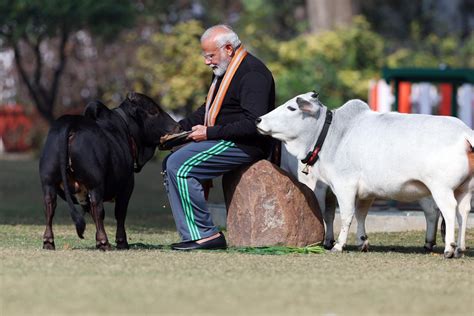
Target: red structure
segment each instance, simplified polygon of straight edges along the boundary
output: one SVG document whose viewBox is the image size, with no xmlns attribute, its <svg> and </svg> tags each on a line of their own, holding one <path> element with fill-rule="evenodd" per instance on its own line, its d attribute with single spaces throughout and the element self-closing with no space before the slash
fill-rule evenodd
<svg viewBox="0 0 474 316">
<path fill-rule="evenodd" d="M 439 85 L 439 89 L 441 96 L 441 100 L 439 110 L 439 114 L 442 115 L 452 115 L 451 100 L 452 102 L 451 97 L 453 93 L 453 86 L 450 84 L 443 83 Z"/>
<path fill-rule="evenodd" d="M 411 113 L 411 102 L 410 98 L 411 92 L 411 83 L 409 82 L 400 82 L 399 84 L 398 97 L 398 109 L 400 113 Z"/>
<path fill-rule="evenodd" d="M 405 102 L 407 88 L 406 84 L 410 85 L 411 83 L 420 82 L 427 82 L 439 84 L 442 99 L 438 114 L 445 115 L 457 116 L 457 101 L 456 99 L 458 87 L 465 83 L 474 84 L 474 69 L 456 69 L 446 68 L 442 69 L 428 68 L 394 68 L 396 69 L 385 68 L 382 72 L 383 78 L 388 82 L 394 82 L 395 98 L 395 107 L 393 110 L 406 113 L 410 113 L 411 109 L 407 108 Z"/>
<path fill-rule="evenodd" d="M 31 118 L 26 115 L 23 106 L 16 104 L 11 105 L 6 105 L 0 106 L 0 138 L 3 142 L 4 147 L 6 152 L 21 152 L 31 149 L 31 144 L 29 141 L 33 124 Z"/>
</svg>

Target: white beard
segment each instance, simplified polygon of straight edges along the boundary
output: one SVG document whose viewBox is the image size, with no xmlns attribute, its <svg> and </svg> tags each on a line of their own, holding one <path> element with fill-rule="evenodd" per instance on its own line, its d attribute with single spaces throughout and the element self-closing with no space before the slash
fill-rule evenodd
<svg viewBox="0 0 474 316">
<path fill-rule="evenodd" d="M 215 66 L 211 66 L 212 69 L 214 74 L 218 77 L 222 76 L 226 71 L 231 60 L 230 58 L 223 61 L 219 64 Z"/>
</svg>

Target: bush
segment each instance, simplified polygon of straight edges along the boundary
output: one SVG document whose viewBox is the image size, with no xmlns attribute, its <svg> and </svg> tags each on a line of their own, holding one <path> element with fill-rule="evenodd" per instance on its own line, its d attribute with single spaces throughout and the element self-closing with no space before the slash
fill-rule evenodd
<svg viewBox="0 0 474 316">
<path fill-rule="evenodd" d="M 382 66 L 384 45 L 383 39 L 371 30 L 370 26 L 364 18 L 359 17 L 354 20 L 354 26 L 317 34 L 302 35 L 290 41 L 280 43 L 276 60 L 271 63 L 277 83 L 277 99 L 280 104 L 296 95 L 313 90 L 319 92 L 324 103 L 332 108 L 340 106 L 349 99 L 356 98 L 367 99 L 368 81 L 377 76 Z"/>
<path fill-rule="evenodd" d="M 169 33 L 155 33 L 149 42 L 138 48 L 137 57 L 138 69 L 134 75 L 134 89 L 158 98 L 163 106 L 171 110 L 185 114 L 190 112 L 204 103 L 211 77 L 211 71 L 204 63 L 200 53 L 200 36 L 205 31 L 199 22 L 193 20 L 176 24 Z"/>
</svg>

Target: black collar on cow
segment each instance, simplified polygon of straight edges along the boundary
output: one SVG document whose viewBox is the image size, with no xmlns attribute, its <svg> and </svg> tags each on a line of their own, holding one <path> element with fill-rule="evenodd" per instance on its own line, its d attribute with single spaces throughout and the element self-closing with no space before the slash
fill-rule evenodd
<svg viewBox="0 0 474 316">
<path fill-rule="evenodd" d="M 302 160 L 301 161 L 302 163 L 306 165 L 302 171 L 304 174 L 308 174 L 309 170 L 309 166 L 311 166 L 315 164 L 319 157 L 319 153 L 322 147 L 328 132 L 330 125 L 332 121 L 333 115 L 332 111 L 328 110 L 327 109 L 324 125 L 315 145 L 312 151 L 308 152 L 307 156 Z"/>
<path fill-rule="evenodd" d="M 134 163 L 134 169 L 137 170 L 138 166 L 138 162 L 137 160 L 138 158 L 136 141 L 135 140 L 131 133 L 129 125 L 128 117 L 122 108 L 114 108 L 115 112 L 119 115 L 124 122 L 127 128 L 128 139 L 129 147 Z"/>
</svg>

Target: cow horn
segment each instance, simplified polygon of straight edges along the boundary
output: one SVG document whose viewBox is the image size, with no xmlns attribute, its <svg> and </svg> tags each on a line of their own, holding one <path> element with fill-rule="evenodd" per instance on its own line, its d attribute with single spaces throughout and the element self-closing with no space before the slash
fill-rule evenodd
<svg viewBox="0 0 474 316">
<path fill-rule="evenodd" d="M 136 96 L 135 92 L 129 92 L 126 97 L 128 100 L 133 101 L 136 97 Z"/>
</svg>

